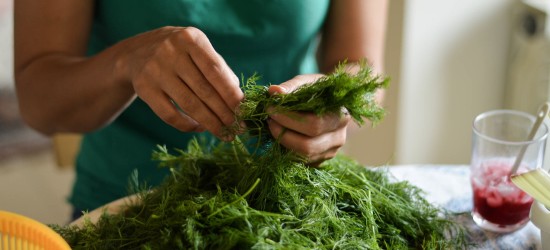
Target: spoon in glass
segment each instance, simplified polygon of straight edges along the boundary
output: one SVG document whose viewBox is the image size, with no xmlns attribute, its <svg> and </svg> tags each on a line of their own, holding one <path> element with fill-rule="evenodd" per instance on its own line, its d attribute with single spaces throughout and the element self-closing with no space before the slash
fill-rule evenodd
<svg viewBox="0 0 550 250">
<path fill-rule="evenodd" d="M 518 168 L 528 146 L 524 146 L 521 150 L 510 172 L 511 181 L 519 188 L 538 201 L 549 207 L 550 207 L 550 174 L 542 168 L 538 168 L 520 174 L 516 174 Z M 528 140 L 532 140 L 534 137 L 540 126 L 548 114 L 550 109 L 550 104 L 547 102 L 539 109 L 536 120 L 528 136 Z"/>
</svg>

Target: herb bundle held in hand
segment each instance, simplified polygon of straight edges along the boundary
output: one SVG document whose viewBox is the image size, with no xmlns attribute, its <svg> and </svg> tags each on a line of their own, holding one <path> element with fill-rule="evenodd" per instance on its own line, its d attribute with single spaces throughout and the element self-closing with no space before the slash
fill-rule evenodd
<svg viewBox="0 0 550 250">
<path fill-rule="evenodd" d="M 375 122 L 382 118 L 383 110 L 374 103 L 374 91 L 387 85 L 388 80 L 371 75 L 370 69 L 363 64 L 358 74 L 348 75 L 341 66 L 335 73 L 286 95 L 269 95 L 266 88 L 254 84 L 255 78 L 250 78 L 245 87 L 245 98 L 238 119 L 246 123 L 252 139 L 242 136 L 233 142 L 210 145 L 193 140 L 186 151 L 181 150 L 171 153 L 164 147 L 160 147 L 152 154 L 162 167 L 169 167 L 172 173 L 160 186 L 150 190 L 143 188 L 139 191 L 140 202 L 128 204 L 120 214 L 104 214 L 97 223 L 86 222 L 81 226 L 51 226 L 64 237 L 74 249 L 372 249 L 454 249 L 464 246 L 461 227 L 442 217 L 442 211 L 427 202 L 418 188 L 406 182 L 391 182 L 385 171 L 369 169 L 350 159 L 340 155 L 316 168 L 307 167 L 304 161 L 276 143 L 276 139 L 270 137 L 265 124 L 269 112 L 308 111 L 319 115 L 346 110 L 356 122 L 362 124 L 365 118 Z M 250 151 L 247 146 L 253 141 L 263 142 Z"/>
</svg>

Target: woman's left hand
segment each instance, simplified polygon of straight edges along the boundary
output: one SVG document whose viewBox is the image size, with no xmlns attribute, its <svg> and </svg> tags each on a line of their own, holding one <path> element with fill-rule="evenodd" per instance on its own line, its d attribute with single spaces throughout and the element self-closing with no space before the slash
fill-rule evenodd
<svg viewBox="0 0 550 250">
<path fill-rule="evenodd" d="M 330 114 L 319 116 L 313 113 L 297 112 L 291 113 L 279 113 L 271 114 L 268 123 L 271 134 L 277 139 L 280 144 L 302 156 L 306 157 L 310 165 L 317 166 L 325 160 L 333 158 L 341 147 L 346 143 L 347 127 L 351 119 L 349 115 Z M 268 90 L 271 95 L 276 94 L 285 94 L 293 91 L 304 84 L 313 82 L 324 75 L 319 74 L 314 74 L 310 75 L 299 75 L 279 85 L 271 85 Z"/>
</svg>

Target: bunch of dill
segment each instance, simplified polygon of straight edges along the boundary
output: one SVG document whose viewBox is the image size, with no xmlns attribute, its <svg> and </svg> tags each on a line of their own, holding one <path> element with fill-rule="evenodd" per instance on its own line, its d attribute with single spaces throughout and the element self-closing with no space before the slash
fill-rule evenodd
<svg viewBox="0 0 550 250">
<path fill-rule="evenodd" d="M 346 63 L 340 64 L 333 73 L 319 79 L 315 82 L 303 85 L 290 94 L 282 95 L 269 95 L 267 87 L 255 84 L 259 77 L 253 76 L 247 79 L 243 88 L 245 93 L 245 99 L 240 105 L 237 120 L 245 121 L 248 131 L 254 134 L 259 133 L 269 137 L 269 132 L 265 129 L 267 119 L 270 113 L 286 113 L 290 111 L 301 112 L 312 112 L 320 116 L 330 113 L 337 114 L 349 113 L 355 122 L 362 126 L 367 119 L 374 123 L 380 121 L 384 115 L 384 110 L 375 101 L 376 90 L 387 87 L 390 79 L 373 74 L 371 68 L 367 66 L 365 62 L 359 62 L 359 71 L 355 74 L 346 73 Z M 268 106 L 272 108 L 269 113 L 267 110 Z M 237 132 L 239 127 L 232 130 Z M 271 141 L 274 138 L 266 138 Z"/>
<path fill-rule="evenodd" d="M 390 181 L 386 172 L 367 168 L 352 160 L 341 155 L 323 163 L 320 168 L 309 168 L 304 162 L 270 138 L 261 153 L 251 152 L 247 146 L 248 139 L 238 139 L 232 142 L 207 145 L 196 140 L 191 141 L 186 150 L 177 150 L 174 154 L 159 145 L 152 158 L 158 161 L 160 166 L 170 168 L 171 174 L 161 185 L 150 190 L 144 189 L 139 192 L 140 202 L 128 204 L 122 214 L 104 214 L 97 223 L 86 222 L 83 226 L 53 227 L 76 249 L 450 249 L 464 247 L 463 236 L 459 226 L 442 216 L 443 211 L 430 204 L 423 198 L 421 190 L 407 182 Z M 287 95 L 269 96 L 265 88 L 254 85 L 252 80 L 245 88 L 246 100 L 240 118 L 253 126 L 254 135 L 266 135 L 262 126 L 267 116 L 267 107 L 274 107 L 280 111 L 307 111 L 322 114 L 329 112 L 341 112 L 344 106 L 357 123 L 366 118 L 376 120 L 382 118 L 383 110 L 372 101 L 374 90 L 387 85 L 387 79 L 372 77 L 369 68 L 363 65 L 358 75 L 348 75 L 341 69 L 335 73 Z M 333 101 L 340 105 L 330 105 Z"/>
</svg>

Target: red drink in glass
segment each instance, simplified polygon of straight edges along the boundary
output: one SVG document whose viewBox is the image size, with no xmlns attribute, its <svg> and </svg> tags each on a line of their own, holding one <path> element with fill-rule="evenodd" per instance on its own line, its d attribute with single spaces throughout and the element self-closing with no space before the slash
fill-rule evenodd
<svg viewBox="0 0 550 250">
<path fill-rule="evenodd" d="M 533 198 L 514 185 L 510 180 L 509 173 L 514 161 L 499 160 L 485 161 L 479 166 L 475 168 L 476 170 L 472 175 L 473 207 L 474 220 L 492 227 L 494 231 L 509 232 L 523 226 L 529 221 L 529 213 Z"/>
<path fill-rule="evenodd" d="M 473 134 L 472 138 L 471 175 L 471 182 L 473 194 L 473 207 L 472 216 L 475 223 L 485 230 L 502 233 L 512 232 L 526 225 L 529 221 L 530 207 L 534 199 L 518 188 L 510 179 L 512 168 L 516 162 L 520 167 L 514 174 L 518 174 L 542 167 L 544 161 L 545 149 L 549 129 L 543 122 L 537 131 L 531 131 L 537 118 L 529 113 L 512 110 L 491 110 L 476 116 L 472 125 Z"/>
</svg>

